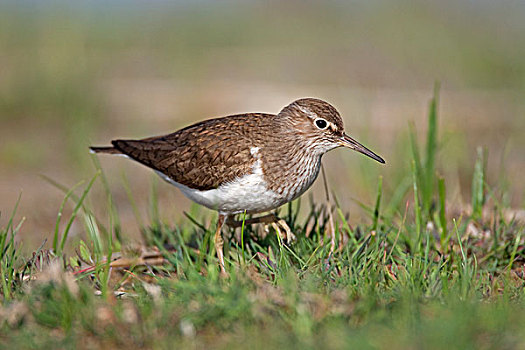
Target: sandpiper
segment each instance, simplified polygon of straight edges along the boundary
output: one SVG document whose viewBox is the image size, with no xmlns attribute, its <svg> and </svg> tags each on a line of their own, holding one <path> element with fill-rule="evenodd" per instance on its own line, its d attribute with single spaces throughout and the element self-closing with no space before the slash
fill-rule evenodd
<svg viewBox="0 0 525 350">
<path fill-rule="evenodd" d="M 91 152 L 124 155 L 152 169 L 162 178 L 179 189 L 190 199 L 208 208 L 218 211 L 218 222 L 214 239 L 221 272 L 226 275 L 223 252 L 222 225 L 238 213 L 259 213 L 272 210 L 299 197 L 311 186 L 319 173 L 322 155 L 336 147 L 346 147 L 364 154 L 381 163 L 386 163 L 382 158 L 349 136 L 345 134 L 342 120 L 337 110 L 327 102 L 313 98 L 304 98 L 295 101 L 285 107 L 277 114 L 251 113 L 235 115 L 202 121 L 167 135 L 135 140 L 113 140 L 111 147 L 91 147 Z"/>
</svg>

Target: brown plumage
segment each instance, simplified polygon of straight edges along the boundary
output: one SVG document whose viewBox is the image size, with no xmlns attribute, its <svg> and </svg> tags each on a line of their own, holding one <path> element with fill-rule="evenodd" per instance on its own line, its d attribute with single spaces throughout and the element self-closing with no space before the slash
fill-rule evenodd
<svg viewBox="0 0 525 350">
<path fill-rule="evenodd" d="M 220 216 L 219 227 L 226 216 L 246 211 L 253 213 L 271 210 L 298 197 L 311 186 L 319 172 L 322 155 L 330 150 L 341 146 L 354 149 L 384 164 L 383 159 L 345 134 L 342 119 L 335 108 L 322 100 L 306 98 L 295 101 L 281 110 L 277 115 L 257 113 L 242 114 L 202 121 L 170 134 L 138 140 L 114 140 L 111 147 L 91 147 L 92 152 L 125 155 L 155 170 L 165 179 L 180 188 L 185 195 L 200 204 L 219 211 Z M 219 255 L 223 272 L 224 264 Z"/>
<path fill-rule="evenodd" d="M 162 173 L 176 182 L 191 188 L 201 190 L 217 189 L 222 183 L 229 182 L 250 172 L 255 160 L 249 150 L 254 147 L 262 148 L 262 165 L 264 174 L 271 189 L 283 193 L 282 170 L 295 180 L 302 175 L 300 169 L 293 169 L 300 159 L 309 159 L 311 141 L 309 137 L 316 137 L 317 130 L 312 130 L 310 119 L 301 108 L 307 108 L 313 115 L 322 116 L 337 128 L 337 136 L 343 136 L 343 124 L 338 112 L 330 105 L 323 101 L 309 98 L 296 101 L 282 110 L 278 115 L 257 113 L 250 113 L 206 120 L 192 125 L 170 134 L 137 140 L 112 140 L 113 147 L 90 147 L 93 152 L 111 154 L 122 154 Z M 275 152 L 266 150 L 280 150 Z"/>
<path fill-rule="evenodd" d="M 260 144 L 252 135 L 255 129 L 265 132 L 271 130 L 274 116 L 254 113 L 207 120 L 187 127 L 171 134 L 139 140 L 115 140 L 111 142 L 115 149 L 137 161 L 164 174 L 176 182 L 191 188 L 201 190 L 217 189 L 220 184 L 231 181 L 246 174 L 250 171 L 254 161 L 250 153 L 250 148 Z"/>
</svg>

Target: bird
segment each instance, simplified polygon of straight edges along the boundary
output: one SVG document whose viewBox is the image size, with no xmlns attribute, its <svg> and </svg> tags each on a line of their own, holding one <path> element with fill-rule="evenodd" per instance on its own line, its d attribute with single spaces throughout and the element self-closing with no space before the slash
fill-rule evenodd
<svg viewBox="0 0 525 350">
<path fill-rule="evenodd" d="M 218 212 L 218 220 L 214 238 L 215 248 L 221 273 L 226 275 L 223 251 L 222 226 L 239 213 L 255 214 L 271 211 L 299 197 L 312 186 L 320 171 L 322 156 L 330 150 L 341 147 L 352 149 L 384 164 L 384 159 L 345 133 L 342 119 L 336 108 L 329 103 L 316 98 L 301 98 L 285 106 L 278 114 L 258 113 L 246 113 L 204 120 L 169 134 L 141 139 L 118 139 L 111 141 L 112 146 L 102 147 L 90 146 L 90 152 L 125 156 L 154 170 L 161 178 L 178 188 L 186 197 L 203 206 Z M 261 222 L 279 220 L 275 217 L 263 216 Z"/>
</svg>

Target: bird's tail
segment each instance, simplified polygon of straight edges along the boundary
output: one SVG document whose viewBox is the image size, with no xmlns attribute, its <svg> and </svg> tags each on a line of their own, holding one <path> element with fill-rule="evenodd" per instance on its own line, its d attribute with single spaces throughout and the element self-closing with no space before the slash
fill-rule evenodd
<svg viewBox="0 0 525 350">
<path fill-rule="evenodd" d="M 122 155 L 122 152 L 117 149 L 113 147 L 109 146 L 110 147 L 91 147 L 89 148 L 91 153 L 100 153 L 109 154 Z"/>
</svg>

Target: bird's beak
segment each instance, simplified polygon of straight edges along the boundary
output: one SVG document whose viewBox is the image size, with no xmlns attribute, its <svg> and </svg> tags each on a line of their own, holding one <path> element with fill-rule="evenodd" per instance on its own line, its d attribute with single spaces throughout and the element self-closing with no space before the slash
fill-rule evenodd
<svg viewBox="0 0 525 350">
<path fill-rule="evenodd" d="M 344 136 L 340 138 L 340 145 L 354 150 L 366 155 L 371 158 L 379 162 L 384 164 L 385 162 L 382 158 L 361 144 L 349 136 L 345 134 L 344 135 Z"/>
</svg>

